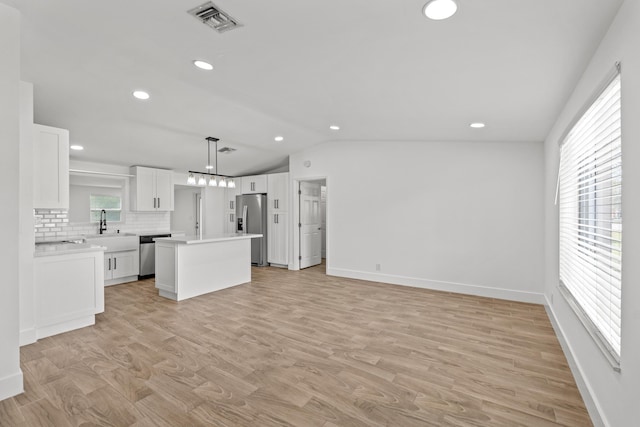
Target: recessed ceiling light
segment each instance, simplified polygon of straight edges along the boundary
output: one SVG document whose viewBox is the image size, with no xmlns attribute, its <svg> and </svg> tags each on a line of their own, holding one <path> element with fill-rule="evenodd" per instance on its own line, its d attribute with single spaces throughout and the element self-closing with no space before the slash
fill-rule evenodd
<svg viewBox="0 0 640 427">
<path fill-rule="evenodd" d="M 340 127 L 337 125 L 331 125 L 328 127 L 332 130 L 336 130 L 334 131 L 340 130 Z"/>
<path fill-rule="evenodd" d="M 195 66 L 201 69 L 206 70 L 208 71 L 213 70 L 213 65 L 210 64 L 210 63 L 200 60 L 194 60 L 193 63 Z"/>
<path fill-rule="evenodd" d="M 71 145 L 69 148 L 72 150 L 80 151 L 84 149 L 84 147 L 80 145 Z"/>
<path fill-rule="evenodd" d="M 150 97 L 149 93 L 146 92 L 141 90 L 137 90 L 133 92 L 133 96 L 138 99 L 142 100 L 146 100 L 150 98 Z"/>
<path fill-rule="evenodd" d="M 425 16 L 433 20 L 443 20 L 449 18 L 455 14 L 457 10 L 457 3 L 453 0 L 429 0 L 425 5 L 423 9 Z"/>
<path fill-rule="evenodd" d="M 472 128 L 484 128 L 485 126 L 485 124 L 480 122 L 474 122 L 476 123 L 471 123 L 470 126 Z"/>
<path fill-rule="evenodd" d="M 277 136 L 273 139 L 277 142 L 280 142 L 284 140 L 284 137 L 282 136 Z"/>
</svg>

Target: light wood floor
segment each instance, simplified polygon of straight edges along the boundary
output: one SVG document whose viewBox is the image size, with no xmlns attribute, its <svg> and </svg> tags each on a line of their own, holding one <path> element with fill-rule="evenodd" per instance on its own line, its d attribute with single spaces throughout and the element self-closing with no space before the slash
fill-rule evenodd
<svg viewBox="0 0 640 427">
<path fill-rule="evenodd" d="M 26 393 L 0 402 L 0 426 L 134 425 L 139 426 L 502 426 L 592 425 L 543 306 L 437 292 L 325 276 L 323 265 L 297 273 L 273 268 L 254 269 L 252 283 L 177 303 L 158 297 L 152 280 L 106 288 L 106 312 L 98 316 L 96 325 L 45 339 L 21 349 Z"/>
</svg>

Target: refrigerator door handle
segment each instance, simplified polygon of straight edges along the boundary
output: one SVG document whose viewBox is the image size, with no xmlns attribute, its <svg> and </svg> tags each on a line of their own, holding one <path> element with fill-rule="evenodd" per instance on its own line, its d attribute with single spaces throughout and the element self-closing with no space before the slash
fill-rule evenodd
<svg viewBox="0 0 640 427">
<path fill-rule="evenodd" d="M 248 207 L 249 206 L 245 205 L 243 207 L 242 219 L 243 229 L 243 234 L 247 234 L 248 226 L 247 222 L 248 212 Z"/>
</svg>

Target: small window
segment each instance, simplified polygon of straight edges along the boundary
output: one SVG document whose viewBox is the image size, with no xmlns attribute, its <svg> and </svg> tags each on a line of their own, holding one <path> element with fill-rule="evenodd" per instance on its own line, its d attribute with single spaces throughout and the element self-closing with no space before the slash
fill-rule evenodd
<svg viewBox="0 0 640 427">
<path fill-rule="evenodd" d="M 111 195 L 90 194 L 90 222 L 100 222 L 101 210 L 105 210 L 107 222 L 121 222 L 121 209 L 122 205 L 120 196 Z"/>
</svg>

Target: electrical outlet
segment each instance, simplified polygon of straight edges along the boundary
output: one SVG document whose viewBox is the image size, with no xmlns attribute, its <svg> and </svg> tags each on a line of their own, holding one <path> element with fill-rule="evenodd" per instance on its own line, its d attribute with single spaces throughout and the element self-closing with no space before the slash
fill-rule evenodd
<svg viewBox="0 0 640 427">
<path fill-rule="evenodd" d="M 376 271 L 380 271 L 381 270 L 381 266 L 378 262 L 376 265 Z"/>
</svg>

